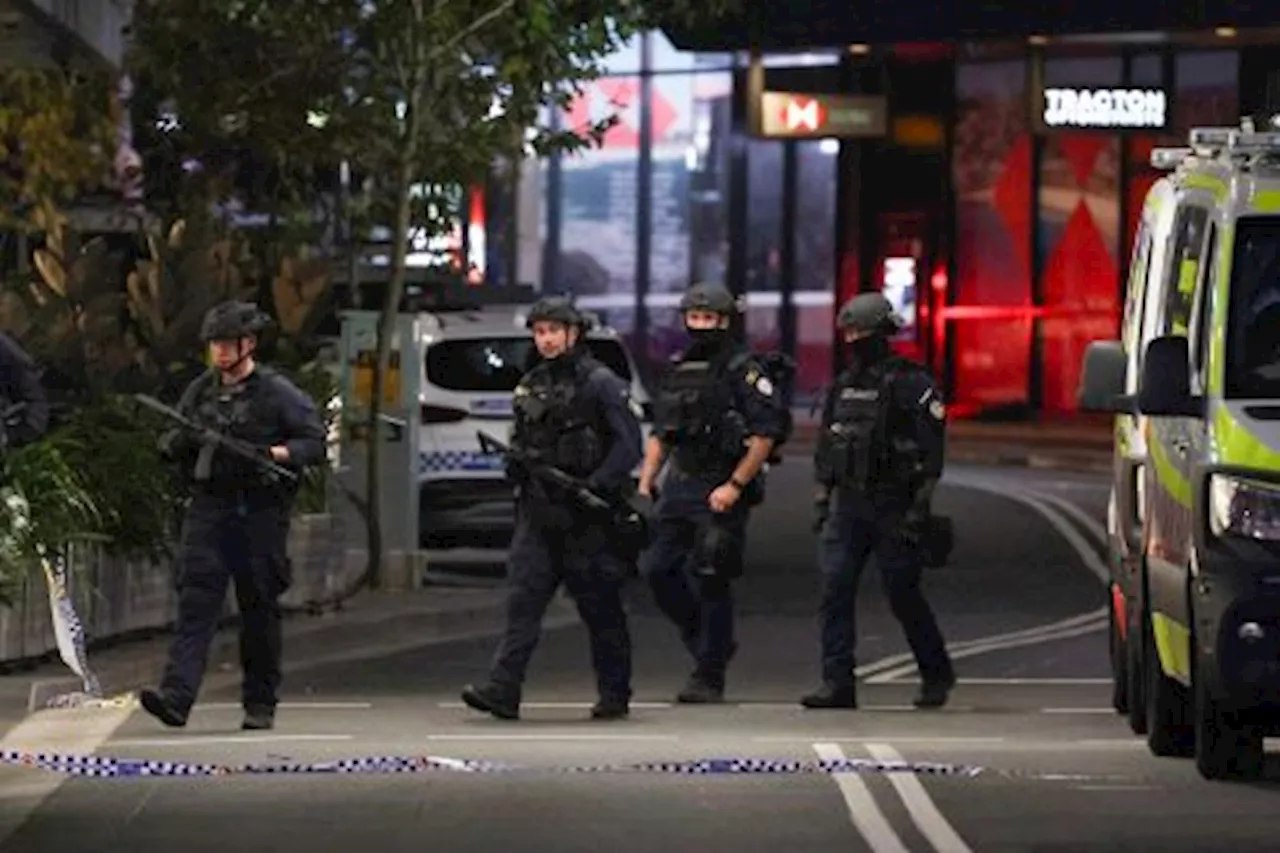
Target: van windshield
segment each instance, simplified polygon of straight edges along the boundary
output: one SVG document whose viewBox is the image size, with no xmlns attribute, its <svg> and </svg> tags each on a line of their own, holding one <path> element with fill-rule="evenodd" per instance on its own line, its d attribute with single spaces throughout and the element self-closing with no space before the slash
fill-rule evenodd
<svg viewBox="0 0 1280 853">
<path fill-rule="evenodd" d="M 1280 216 L 1241 217 L 1237 222 L 1232 269 L 1231 308 L 1226 340 L 1227 354 L 1225 391 L 1228 398 L 1280 398 Z"/>
<path fill-rule="evenodd" d="M 536 363 L 537 355 L 530 337 L 495 337 L 449 340 L 435 344 L 428 349 L 425 358 L 427 380 L 435 386 L 450 391 L 492 393 L 511 392 L 525 372 Z M 593 356 L 625 381 L 630 382 L 631 373 L 624 349 L 615 339 L 588 339 L 587 343 Z"/>
</svg>

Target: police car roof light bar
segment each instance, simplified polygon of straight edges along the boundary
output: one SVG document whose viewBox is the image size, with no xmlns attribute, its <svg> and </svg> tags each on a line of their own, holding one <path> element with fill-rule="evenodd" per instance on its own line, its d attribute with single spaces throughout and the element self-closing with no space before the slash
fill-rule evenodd
<svg viewBox="0 0 1280 853">
<path fill-rule="evenodd" d="M 1249 157 L 1264 154 L 1280 154 L 1280 132 L 1254 132 L 1246 124 L 1245 129 L 1227 128 L 1193 128 L 1189 135 L 1190 145 L 1196 155 L 1206 157 L 1220 157 L 1225 156 L 1233 158 Z"/>
<path fill-rule="evenodd" d="M 1150 164 L 1153 168 L 1163 170 L 1172 170 L 1176 168 L 1187 158 L 1193 155 L 1193 148 L 1181 147 L 1183 148 L 1153 148 L 1150 157 Z"/>
</svg>

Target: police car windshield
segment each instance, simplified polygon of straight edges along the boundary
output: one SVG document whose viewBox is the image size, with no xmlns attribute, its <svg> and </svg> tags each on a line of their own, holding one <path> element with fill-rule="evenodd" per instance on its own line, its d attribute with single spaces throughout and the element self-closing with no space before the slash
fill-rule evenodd
<svg viewBox="0 0 1280 853">
<path fill-rule="evenodd" d="M 467 392 L 512 392 L 520 378 L 538 359 L 530 337 L 505 337 L 450 340 L 439 342 L 428 349 L 425 362 L 427 378 L 430 383 L 445 390 Z M 593 355 L 625 381 L 631 381 L 631 373 L 625 352 L 617 341 L 609 339 L 589 339 L 587 343 Z"/>
<path fill-rule="evenodd" d="M 1231 308 L 1227 338 L 1226 396 L 1230 398 L 1280 398 L 1280 216 L 1257 216 L 1238 219 L 1237 223 L 1232 272 Z"/>
</svg>

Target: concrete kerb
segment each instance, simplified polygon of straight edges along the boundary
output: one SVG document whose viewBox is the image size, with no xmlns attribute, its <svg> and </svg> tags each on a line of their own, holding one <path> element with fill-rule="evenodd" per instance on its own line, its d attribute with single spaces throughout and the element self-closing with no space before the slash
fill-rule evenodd
<svg viewBox="0 0 1280 853">
<path fill-rule="evenodd" d="M 469 590 L 455 601 L 439 603 L 437 587 L 428 591 L 399 593 L 394 607 L 366 607 L 316 616 L 294 616 L 285 622 L 283 670 L 287 675 L 320 666 L 392 655 L 431 646 L 494 636 L 503 630 L 506 614 L 506 597 L 502 590 Z M 148 641 L 146 650 L 138 649 L 127 660 L 109 661 L 96 670 L 105 698 L 134 692 L 157 683 L 166 658 L 169 637 Z M 240 684 L 237 631 L 232 628 L 220 631 L 215 638 L 203 691 L 219 690 Z M 81 681 L 73 676 L 36 681 L 31 686 L 27 713 L 43 710 L 54 697 L 83 690 Z M 561 594 L 551 605 L 543 623 L 546 629 L 562 628 L 579 622 L 571 601 Z M 403 601 L 409 597 L 421 599 L 421 607 Z M 366 594 L 353 599 L 353 603 L 371 597 Z"/>
</svg>

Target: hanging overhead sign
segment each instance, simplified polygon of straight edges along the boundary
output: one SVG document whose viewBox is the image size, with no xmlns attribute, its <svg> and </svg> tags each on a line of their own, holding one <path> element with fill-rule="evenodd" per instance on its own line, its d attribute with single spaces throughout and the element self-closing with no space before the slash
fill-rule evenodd
<svg viewBox="0 0 1280 853">
<path fill-rule="evenodd" d="M 1044 128 L 1052 130 L 1088 129 L 1111 130 L 1139 129 L 1144 130 L 1164 130 L 1168 125 L 1169 104 L 1166 91 L 1157 88 L 1081 87 L 1055 87 L 1044 89 L 1040 119 Z"/>
<path fill-rule="evenodd" d="M 886 134 L 887 120 L 887 100 L 880 96 L 815 94 L 779 92 L 763 92 L 761 103 L 760 135 L 773 138 L 801 138 L 805 139 L 882 137 Z"/>
</svg>

